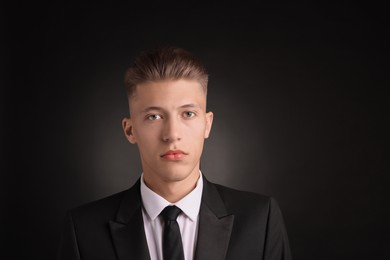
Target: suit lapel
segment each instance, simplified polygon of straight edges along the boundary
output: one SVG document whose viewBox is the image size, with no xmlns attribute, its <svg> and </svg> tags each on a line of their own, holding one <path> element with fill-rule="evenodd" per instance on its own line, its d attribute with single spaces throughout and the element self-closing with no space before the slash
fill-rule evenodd
<svg viewBox="0 0 390 260">
<path fill-rule="evenodd" d="M 142 207 L 140 193 L 140 182 L 138 181 L 134 186 L 127 191 L 121 203 L 115 220 L 109 222 L 109 226 L 116 251 L 119 260 L 137 259 L 142 260 L 150 260 L 149 253 L 144 228 L 142 213 Z"/>
<path fill-rule="evenodd" d="M 195 254 L 195 260 L 214 259 L 212 260 L 225 259 L 233 226 L 234 216 L 227 211 L 223 202 L 215 185 L 211 183 L 203 176 L 204 184 L 203 188 L 202 201 L 199 216 L 199 227 L 197 243 Z M 150 257 L 145 234 L 142 213 L 142 208 L 140 192 L 140 180 L 134 186 L 127 191 L 121 203 L 115 220 L 110 221 L 109 225 L 116 252 L 119 260 L 137 259 L 138 260 L 150 260 Z"/>
<path fill-rule="evenodd" d="M 199 227 L 197 245 L 195 255 L 195 260 L 214 259 L 212 260 L 225 259 L 228 248 L 231 233 L 233 226 L 234 216 L 227 211 L 215 185 L 209 182 L 204 177 L 204 183 L 201 206 L 199 216 Z"/>
</svg>

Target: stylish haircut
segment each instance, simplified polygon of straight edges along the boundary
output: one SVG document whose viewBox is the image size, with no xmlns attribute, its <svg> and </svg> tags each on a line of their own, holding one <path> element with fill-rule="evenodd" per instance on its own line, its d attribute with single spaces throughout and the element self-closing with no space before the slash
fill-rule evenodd
<svg viewBox="0 0 390 260">
<path fill-rule="evenodd" d="M 159 47 L 141 52 L 132 65 L 127 69 L 125 77 L 125 87 L 129 97 L 133 97 L 137 86 L 144 83 L 168 80 L 181 80 L 179 79 L 193 80 L 198 81 L 207 95 L 208 72 L 202 63 L 190 52 L 181 48 L 175 47 L 163 47 Z"/>
</svg>

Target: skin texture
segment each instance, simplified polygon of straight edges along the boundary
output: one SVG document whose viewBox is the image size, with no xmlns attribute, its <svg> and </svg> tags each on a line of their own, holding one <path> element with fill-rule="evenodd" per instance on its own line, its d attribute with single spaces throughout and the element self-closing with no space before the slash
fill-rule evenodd
<svg viewBox="0 0 390 260">
<path fill-rule="evenodd" d="M 180 80 L 174 81 L 168 80 L 164 81 L 150 82 L 138 86 L 133 96 L 129 98 L 130 118 L 123 118 L 122 125 L 126 136 L 129 142 L 137 145 L 139 151 L 146 185 L 155 192 L 172 203 L 176 202 L 193 190 L 199 177 L 199 165 L 205 139 L 209 137 L 213 119 L 213 112 L 206 112 L 206 94 L 198 82 L 190 80 Z"/>
</svg>

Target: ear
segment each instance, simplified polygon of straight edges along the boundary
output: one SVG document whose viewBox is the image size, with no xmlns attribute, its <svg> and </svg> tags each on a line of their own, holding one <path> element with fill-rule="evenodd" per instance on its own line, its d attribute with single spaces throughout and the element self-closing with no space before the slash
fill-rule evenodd
<svg viewBox="0 0 390 260">
<path fill-rule="evenodd" d="M 123 118 L 122 123 L 122 127 L 124 131 L 126 137 L 130 143 L 135 144 L 136 144 L 136 139 L 133 133 L 133 126 L 131 118 Z"/>
<path fill-rule="evenodd" d="M 207 114 L 206 112 L 206 124 L 205 135 L 205 139 L 207 139 L 208 138 L 210 134 L 213 121 L 213 114 L 212 112 L 208 112 Z"/>
</svg>

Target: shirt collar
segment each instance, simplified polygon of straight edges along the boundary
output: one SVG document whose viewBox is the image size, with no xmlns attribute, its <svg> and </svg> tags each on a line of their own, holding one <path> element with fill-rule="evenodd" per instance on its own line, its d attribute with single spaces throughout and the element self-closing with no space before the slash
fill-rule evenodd
<svg viewBox="0 0 390 260">
<path fill-rule="evenodd" d="M 191 221 L 196 221 L 199 213 L 202 194 L 203 186 L 203 181 L 202 174 L 200 171 L 200 176 L 197 182 L 195 189 L 193 190 L 183 198 L 179 201 L 173 204 L 166 200 L 146 186 L 142 172 L 141 179 L 141 184 L 140 188 L 143 206 L 144 206 L 145 210 L 151 219 L 154 220 L 166 206 L 171 205 L 175 205 L 181 209 L 186 216 L 190 218 Z"/>
</svg>

